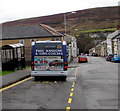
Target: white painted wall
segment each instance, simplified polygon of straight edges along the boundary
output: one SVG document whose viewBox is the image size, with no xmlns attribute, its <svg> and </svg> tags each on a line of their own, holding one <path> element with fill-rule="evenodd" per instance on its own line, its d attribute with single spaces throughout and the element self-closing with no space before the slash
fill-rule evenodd
<svg viewBox="0 0 120 111">
<path fill-rule="evenodd" d="M 77 57 L 77 45 L 76 38 L 74 37 L 72 37 L 71 48 L 72 52 L 72 56 L 75 57 Z"/>
<path fill-rule="evenodd" d="M 107 52 L 108 54 L 112 54 L 112 43 L 111 38 L 107 38 Z"/>
<path fill-rule="evenodd" d="M 114 50 L 113 48 L 114 52 L 112 53 L 117 54 L 118 54 L 118 43 L 117 39 L 115 39 L 111 42 L 113 42 L 113 46 Z"/>
<path fill-rule="evenodd" d="M 120 38 L 116 40 L 118 40 L 118 53 L 120 56 Z"/>
<path fill-rule="evenodd" d="M 107 37 L 107 53 L 110 54 L 115 53 L 113 52 L 112 51 L 112 38 L 114 38 L 117 34 L 118 36 L 119 31 L 117 30 L 111 34 Z M 115 52 L 117 50 L 115 47 Z"/>
</svg>

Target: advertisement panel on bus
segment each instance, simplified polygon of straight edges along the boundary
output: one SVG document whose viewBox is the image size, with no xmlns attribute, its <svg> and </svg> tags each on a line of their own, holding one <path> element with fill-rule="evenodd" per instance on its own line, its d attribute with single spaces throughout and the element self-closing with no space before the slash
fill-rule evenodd
<svg viewBox="0 0 120 111">
<path fill-rule="evenodd" d="M 34 70 L 37 71 L 37 70 L 41 71 L 39 70 L 43 71 L 48 70 L 46 71 L 59 70 L 63 70 L 63 59 L 61 59 L 61 56 L 34 56 Z"/>
</svg>

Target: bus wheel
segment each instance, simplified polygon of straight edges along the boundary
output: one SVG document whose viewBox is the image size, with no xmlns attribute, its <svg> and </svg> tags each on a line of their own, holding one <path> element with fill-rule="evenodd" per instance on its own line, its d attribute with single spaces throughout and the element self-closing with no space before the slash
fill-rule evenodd
<svg viewBox="0 0 120 111">
<path fill-rule="evenodd" d="M 40 78 L 36 76 L 34 76 L 34 77 L 36 82 L 38 79 Z"/>
<path fill-rule="evenodd" d="M 66 76 L 62 76 L 62 81 L 66 81 L 67 76 L 66 78 Z"/>
</svg>

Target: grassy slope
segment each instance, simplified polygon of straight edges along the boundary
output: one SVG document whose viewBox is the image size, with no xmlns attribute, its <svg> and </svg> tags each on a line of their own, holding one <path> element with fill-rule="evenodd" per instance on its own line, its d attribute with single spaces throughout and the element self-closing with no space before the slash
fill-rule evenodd
<svg viewBox="0 0 120 111">
<path fill-rule="evenodd" d="M 9 74 L 16 72 L 14 71 L 0 71 L 0 76 L 6 75 Z M 30 66 L 28 66 L 24 69 L 30 69 Z"/>
<path fill-rule="evenodd" d="M 16 71 L 0 71 L 0 76 L 1 76 L 13 73 L 14 72 Z"/>
<path fill-rule="evenodd" d="M 107 28 L 109 29 L 104 29 L 92 30 L 80 31 L 80 33 L 91 33 L 104 32 L 112 32 L 116 30 L 116 28 Z"/>
<path fill-rule="evenodd" d="M 75 11 L 78 13 L 67 15 L 69 13 L 66 13 L 67 17 L 66 15 L 67 23 L 67 31 L 72 31 L 70 30 L 74 31 L 74 29 L 78 29 L 80 31 L 94 30 L 103 29 L 115 28 L 117 26 L 118 22 L 118 8 L 117 6 L 115 7 L 107 7 L 95 8 L 83 10 L 81 10 Z M 65 14 L 61 13 L 63 14 L 59 14 L 47 16 L 39 17 L 24 19 L 11 22 L 6 23 L 3 25 L 15 25 L 31 23 L 32 24 L 36 23 L 38 24 L 43 23 L 49 25 L 54 28 L 55 28 L 60 31 L 63 31 L 64 29 L 64 22 L 63 15 Z"/>
</svg>

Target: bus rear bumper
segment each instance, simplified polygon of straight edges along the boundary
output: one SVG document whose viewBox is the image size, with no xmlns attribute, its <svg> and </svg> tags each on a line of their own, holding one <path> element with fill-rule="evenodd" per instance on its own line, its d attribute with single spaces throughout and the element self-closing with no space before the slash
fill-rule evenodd
<svg viewBox="0 0 120 111">
<path fill-rule="evenodd" d="M 67 78 L 67 71 L 31 71 L 31 76 L 66 76 Z"/>
</svg>

